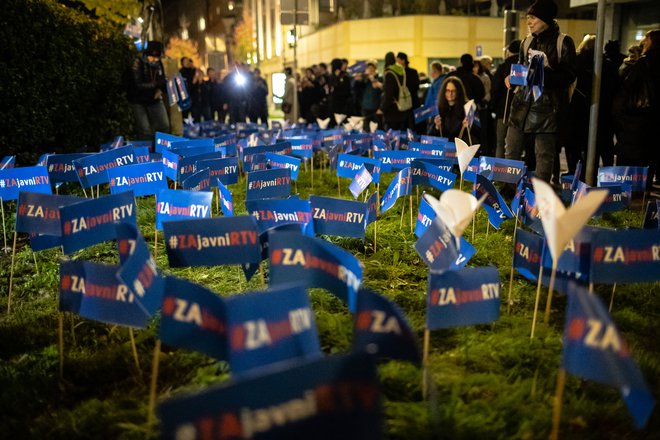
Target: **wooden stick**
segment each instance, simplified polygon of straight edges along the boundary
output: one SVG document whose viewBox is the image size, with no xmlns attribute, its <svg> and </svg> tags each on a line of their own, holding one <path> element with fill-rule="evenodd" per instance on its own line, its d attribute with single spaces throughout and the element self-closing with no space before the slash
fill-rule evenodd
<svg viewBox="0 0 660 440">
<path fill-rule="evenodd" d="M 409 196 L 410 206 L 410 232 L 412 233 L 414 229 L 413 222 L 413 195 Z"/>
<path fill-rule="evenodd" d="M 59 378 L 62 379 L 63 377 L 64 353 L 64 348 L 63 325 L 63 314 L 61 311 L 59 314 L 59 331 L 58 329 L 59 337 Z"/>
<path fill-rule="evenodd" d="M 340 180 L 338 175 L 337 177 L 337 181 L 338 195 L 341 196 L 340 185 Z"/>
<path fill-rule="evenodd" d="M 507 299 L 507 314 L 510 314 L 512 302 L 512 286 L 514 271 L 515 247 L 517 231 L 518 220 L 518 216 L 516 214 L 514 226 L 513 240 L 514 246 L 512 258 L 511 270 L 509 283 L 509 287 Z"/>
<path fill-rule="evenodd" d="M 566 379 L 566 371 L 560 366 L 557 379 L 556 389 L 553 407 L 552 424 L 552 428 L 550 436 L 550 440 L 558 440 L 559 434 L 559 427 L 561 419 L 562 408 L 563 404 L 563 395 L 565 387 Z"/>
<path fill-rule="evenodd" d="M 404 200 L 404 202 L 402 208 L 400 222 L 400 231 L 402 227 L 402 223 L 405 210 L 406 205 Z"/>
<path fill-rule="evenodd" d="M 17 236 L 16 230 L 14 231 L 11 261 L 10 272 L 10 277 L 8 293 L 8 297 L 7 314 L 9 314 L 11 310 L 11 296 L 13 284 L 14 267 Z"/>
<path fill-rule="evenodd" d="M 535 329 L 537 318 L 538 310 L 540 299 L 540 293 L 542 282 L 543 269 L 543 265 L 541 263 L 540 265 L 538 277 L 537 286 L 533 316 L 532 327 L 530 336 L 530 340 L 534 338 Z"/>
<path fill-rule="evenodd" d="M 135 340 L 133 329 L 133 328 L 129 327 L 129 333 L 131 344 L 132 351 L 136 367 L 141 377 L 141 369 L 136 345 Z"/>
<path fill-rule="evenodd" d="M 476 214 L 476 210 L 473 214 L 472 221 L 472 242 L 476 241 L 475 240 L 475 232 Z"/>
<path fill-rule="evenodd" d="M 82 188 L 83 192 L 85 196 L 85 198 L 88 198 L 87 194 L 84 188 Z"/>
<path fill-rule="evenodd" d="M 374 228 L 374 254 L 376 253 L 377 245 L 377 221 L 375 221 L 373 222 Z"/>
<path fill-rule="evenodd" d="M 148 413 L 147 422 L 150 426 L 154 423 L 155 415 L 155 410 L 156 394 L 158 375 L 161 346 L 161 340 L 157 338 L 153 354 L 152 363 L 152 367 L 148 408 Z"/>
<path fill-rule="evenodd" d="M 463 173 L 461 173 L 459 187 L 459 188 L 462 192 L 463 180 Z"/>
<path fill-rule="evenodd" d="M 487 221 L 486 237 L 488 237 L 489 233 L 489 231 L 490 221 Z"/>
<path fill-rule="evenodd" d="M 611 312 L 613 307 L 613 303 L 615 294 L 616 287 L 616 283 L 614 283 L 612 288 L 611 301 L 610 299 L 609 309 L 610 314 Z"/>
<path fill-rule="evenodd" d="M 218 187 L 214 187 L 213 191 L 215 199 L 216 199 L 216 212 L 218 213 L 218 217 L 220 214 L 220 209 L 219 200 L 220 196 L 219 193 L 219 189 Z"/>
<path fill-rule="evenodd" d="M 5 221 L 4 204 L 3 200 L 0 196 L 0 208 L 2 217 L 3 237 L 4 241 L 4 245 L 3 249 L 6 254 L 7 251 L 7 243 L 6 232 Z"/>
<path fill-rule="evenodd" d="M 471 137 L 470 129 L 469 127 L 467 131 L 469 144 L 471 147 L 473 144 Z"/>
<path fill-rule="evenodd" d="M 423 354 L 423 380 L 422 387 L 423 399 L 426 400 L 428 395 L 429 377 L 429 359 L 430 337 L 430 330 L 426 327 L 424 331 Z"/>
<path fill-rule="evenodd" d="M 503 125 L 506 125 L 507 119 L 507 112 L 509 101 L 510 93 L 510 89 L 507 89 L 507 93 L 505 103 L 505 107 L 503 115 Z"/>
<path fill-rule="evenodd" d="M 314 164 L 313 155 L 312 153 L 311 162 L 311 188 L 313 191 L 314 187 Z"/>
<path fill-rule="evenodd" d="M 545 313 L 544 318 L 544 324 L 548 324 L 550 317 L 552 297 L 554 288 L 556 274 L 557 266 L 557 262 L 553 260 L 553 263 L 548 292 L 548 297 L 547 297 Z"/>
<path fill-rule="evenodd" d="M 157 257 L 157 240 L 158 232 L 157 228 L 155 228 L 154 233 L 154 242 L 153 247 L 154 253 L 153 257 L 155 261 Z"/>
</svg>

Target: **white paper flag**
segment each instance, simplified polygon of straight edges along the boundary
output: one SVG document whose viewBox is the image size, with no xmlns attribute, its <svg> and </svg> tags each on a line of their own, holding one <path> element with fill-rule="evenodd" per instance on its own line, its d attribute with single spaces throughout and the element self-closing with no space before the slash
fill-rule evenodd
<svg viewBox="0 0 660 440">
<path fill-rule="evenodd" d="M 378 129 L 378 123 L 373 121 L 370 121 L 369 124 L 370 131 L 373 133 L 374 132 Z"/>
<path fill-rule="evenodd" d="M 342 121 L 343 122 L 347 115 L 343 114 L 339 114 L 335 113 L 334 115 L 335 119 L 337 125 L 341 125 Z"/>
<path fill-rule="evenodd" d="M 454 236 L 458 247 L 460 242 L 460 238 L 472 219 L 474 213 L 481 205 L 487 196 L 486 194 L 478 201 L 473 195 L 457 189 L 450 189 L 442 193 L 439 200 L 428 194 L 424 194 L 424 197 L 442 221 Z"/>
<path fill-rule="evenodd" d="M 480 144 L 469 146 L 461 139 L 457 137 L 455 138 L 455 142 L 459 167 L 461 175 L 462 175 L 469 165 L 470 162 L 477 152 L 480 146 Z"/>
<path fill-rule="evenodd" d="M 328 126 L 330 121 L 330 118 L 326 118 L 322 120 L 318 118 L 316 118 L 316 120 L 320 128 L 321 129 L 323 130 L 327 129 Z"/>
</svg>

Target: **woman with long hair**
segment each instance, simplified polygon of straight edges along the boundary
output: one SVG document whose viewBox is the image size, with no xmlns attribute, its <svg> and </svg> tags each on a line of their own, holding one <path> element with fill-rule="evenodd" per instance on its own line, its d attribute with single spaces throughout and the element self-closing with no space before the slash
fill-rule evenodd
<svg viewBox="0 0 660 440">
<path fill-rule="evenodd" d="M 466 96 L 465 89 L 462 82 L 458 77 L 450 76 L 445 79 L 442 84 L 438 94 L 438 109 L 439 115 L 435 117 L 429 131 L 429 135 L 447 137 L 451 142 L 457 137 L 467 137 L 468 123 L 464 108 L 466 101 Z"/>
</svg>

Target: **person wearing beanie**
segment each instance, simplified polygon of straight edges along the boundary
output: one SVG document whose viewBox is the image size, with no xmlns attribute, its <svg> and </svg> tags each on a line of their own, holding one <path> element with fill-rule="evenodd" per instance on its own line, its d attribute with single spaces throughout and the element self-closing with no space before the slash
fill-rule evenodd
<svg viewBox="0 0 660 440">
<path fill-rule="evenodd" d="M 507 114 L 510 109 L 507 105 L 510 103 L 511 95 L 508 91 L 505 80 L 511 69 L 511 65 L 517 62 L 521 41 L 519 40 L 514 40 L 506 47 L 506 57 L 503 63 L 498 66 L 493 77 L 491 93 L 491 98 L 496 117 L 496 147 L 495 156 L 499 158 L 504 158 L 504 151 L 505 139 L 507 128 L 504 122 L 506 108 Z"/>
<path fill-rule="evenodd" d="M 544 80 L 542 93 L 536 100 L 527 86 L 517 86 L 512 89 L 511 110 L 508 120 L 508 127 L 505 143 L 505 158 L 517 160 L 521 159 L 524 145 L 527 139 L 533 140 L 534 150 L 533 158 L 525 157 L 529 169 L 535 169 L 537 177 L 547 182 L 552 181 L 555 156 L 563 144 L 562 140 L 567 124 L 568 105 L 570 100 L 569 89 L 576 78 L 576 57 L 575 44 L 569 36 L 562 34 L 556 21 L 557 7 L 553 0 L 536 0 L 527 11 L 527 26 L 530 33 L 521 44 L 518 63 L 529 67 L 531 59 L 529 52 L 533 50 L 545 53 L 544 70 Z M 555 175 L 554 184 L 559 185 L 559 175 Z M 510 87 L 508 75 L 504 81 Z"/>
<path fill-rule="evenodd" d="M 473 99 L 478 106 L 485 97 L 485 89 L 483 83 L 478 76 L 473 73 L 473 68 L 474 60 L 471 54 L 463 54 L 460 59 L 461 65 L 454 71 L 449 73 L 448 76 L 456 76 L 460 78 L 464 86 L 467 95 L 467 99 Z"/>
<path fill-rule="evenodd" d="M 161 60 L 162 52 L 162 43 L 155 41 L 149 41 L 141 56 L 135 59 L 132 66 L 128 94 L 128 101 L 133 113 L 137 139 L 150 139 L 156 131 L 169 132 L 169 121 L 165 105 L 163 101 L 167 96 L 165 71 Z"/>
</svg>

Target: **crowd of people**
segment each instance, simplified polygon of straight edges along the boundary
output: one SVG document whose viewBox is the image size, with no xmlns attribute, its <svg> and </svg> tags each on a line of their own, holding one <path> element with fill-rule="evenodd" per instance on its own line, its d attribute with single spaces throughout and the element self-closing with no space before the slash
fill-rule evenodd
<svg viewBox="0 0 660 440">
<path fill-rule="evenodd" d="M 491 57 L 483 56 L 476 60 L 469 54 L 461 55 L 459 66 L 448 66 L 436 61 L 431 64 L 428 77 L 411 66 L 407 54 L 387 52 L 381 73 L 375 59 L 349 67 L 348 59 L 333 59 L 330 64 L 319 63 L 295 72 L 290 68 L 285 68 L 286 80 L 282 103 L 285 119 L 292 123 L 311 123 L 329 118 L 328 128 L 336 124 L 334 114 L 364 117 L 365 130 L 375 122 L 380 129 L 406 130 L 481 144 L 480 154 L 524 160 L 544 180 L 559 183 L 559 152 L 565 148 L 569 171 L 573 172 L 579 159 L 585 162 L 586 157 L 594 64 L 595 36 L 587 36 L 577 47 L 570 37 L 561 33 L 556 21 L 557 7 L 553 0 L 536 0 L 527 11 L 528 37 L 509 44 L 503 61 L 495 68 Z M 628 48 L 628 56 L 621 54 L 618 42 L 609 40 L 604 49 L 597 143 L 598 158 L 604 166 L 613 165 L 615 153 L 618 165 L 650 166 L 652 177 L 660 158 L 660 147 L 656 136 L 649 136 L 660 123 L 659 87 L 660 77 L 660 30 L 652 30 L 637 44 Z M 198 121 L 211 120 L 233 123 L 246 121 L 268 123 L 268 86 L 258 70 L 238 64 L 223 77 L 210 67 L 205 74 L 187 58 L 182 58 L 180 72 L 190 93 L 191 106 L 182 116 Z M 129 96 L 139 128 L 149 121 L 157 128 L 164 124 L 157 104 L 166 94 L 164 76 L 158 60 L 162 46 L 148 47 L 133 68 L 134 86 Z M 512 64 L 530 65 L 532 51 L 544 52 L 544 77 L 541 94 L 537 96 L 527 87 L 510 85 L 510 73 Z M 424 106 L 437 106 L 438 115 L 421 123 L 415 123 L 414 110 Z M 464 104 L 474 100 L 476 117 L 474 124 L 468 120 Z"/>
</svg>

